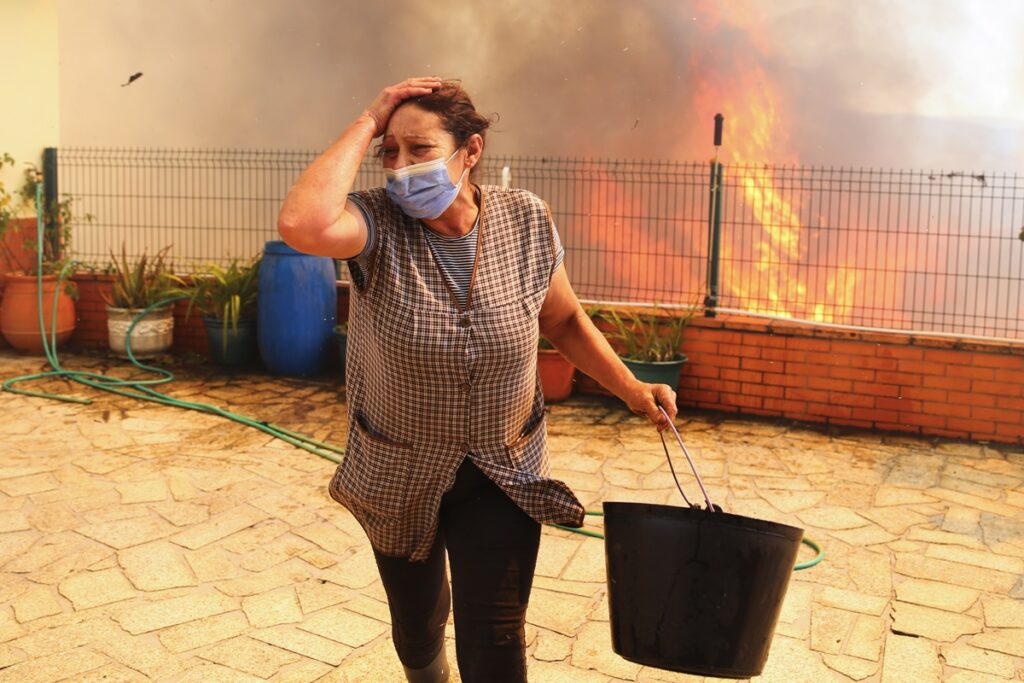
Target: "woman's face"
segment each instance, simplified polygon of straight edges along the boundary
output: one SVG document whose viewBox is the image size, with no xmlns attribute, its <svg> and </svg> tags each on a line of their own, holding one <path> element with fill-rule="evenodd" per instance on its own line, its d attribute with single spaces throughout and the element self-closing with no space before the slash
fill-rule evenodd
<svg viewBox="0 0 1024 683">
<path fill-rule="evenodd" d="M 386 127 L 381 146 L 381 153 L 383 168 L 395 170 L 411 165 L 441 158 L 448 159 L 455 151 L 455 141 L 452 135 L 443 128 L 440 118 L 436 113 L 426 111 L 413 104 L 397 107 L 392 115 Z M 457 172 L 453 177 L 453 183 L 463 173 L 464 165 L 457 155 L 449 164 L 449 175 L 452 171 L 452 166 L 457 166 Z"/>
</svg>

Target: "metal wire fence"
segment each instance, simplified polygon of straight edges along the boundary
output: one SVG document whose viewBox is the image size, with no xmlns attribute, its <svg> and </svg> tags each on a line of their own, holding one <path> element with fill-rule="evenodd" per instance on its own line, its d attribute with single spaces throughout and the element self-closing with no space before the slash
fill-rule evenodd
<svg viewBox="0 0 1024 683">
<path fill-rule="evenodd" d="M 1024 241 L 1017 238 L 1024 225 L 1024 179 L 1018 175 L 726 164 L 721 188 L 720 287 L 717 305 L 723 309 L 843 325 L 1024 340 Z M 176 150 L 61 148 L 58 155 L 59 194 L 78 198 L 77 212 L 94 214 L 94 223 L 76 227 L 70 247 L 74 258 L 101 268 L 124 243 L 130 256 L 172 244 L 172 261 L 180 272 L 201 263 L 255 255 L 267 240 L 278 239 L 275 217 L 289 186 L 318 154 L 311 151 Z M 709 262 L 710 166 L 705 163 L 485 156 L 475 178 L 478 183 L 509 184 L 533 191 L 549 202 L 564 245 L 569 276 L 580 298 L 593 301 L 690 305 L 704 297 Z M 368 155 L 356 179 L 356 190 L 383 184 L 379 161 Z"/>
</svg>

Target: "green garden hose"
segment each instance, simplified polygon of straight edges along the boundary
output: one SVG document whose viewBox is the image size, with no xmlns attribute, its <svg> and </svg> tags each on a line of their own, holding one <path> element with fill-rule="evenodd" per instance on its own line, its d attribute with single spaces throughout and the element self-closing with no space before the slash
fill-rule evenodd
<svg viewBox="0 0 1024 683">
<path fill-rule="evenodd" d="M 20 376 L 8 379 L 1 385 L 4 391 L 30 396 L 90 405 L 93 400 L 44 392 L 35 392 L 13 387 L 16 383 L 56 377 L 66 378 L 94 388 L 129 397 L 216 415 L 260 430 L 335 463 L 340 463 L 345 450 L 313 439 L 307 436 L 270 423 L 229 411 L 214 405 L 177 399 L 154 390 L 150 386 L 168 383 L 175 379 L 173 374 L 166 369 L 143 364 L 136 359 L 131 350 L 131 334 L 135 327 L 151 310 L 188 297 L 182 295 L 166 298 L 146 308 L 134 318 L 126 334 L 125 350 L 132 363 L 144 371 L 155 373 L 163 377 L 146 380 L 130 380 L 96 373 L 63 369 L 56 355 L 57 314 L 59 295 L 69 271 L 78 261 L 67 262 L 58 276 L 54 294 L 52 311 L 51 342 L 47 340 L 43 309 L 42 278 L 43 211 L 42 196 L 42 179 L 36 184 L 37 230 L 37 305 L 44 352 L 53 371 Z M 817 557 L 807 562 L 797 564 L 794 569 L 799 570 L 811 567 L 823 560 L 824 552 L 816 543 L 806 538 L 802 541 L 817 551 Z M 603 540 L 603 535 L 592 531 L 555 524 L 549 526 Z M 587 511 L 586 515 L 601 516 L 603 512 Z"/>
</svg>

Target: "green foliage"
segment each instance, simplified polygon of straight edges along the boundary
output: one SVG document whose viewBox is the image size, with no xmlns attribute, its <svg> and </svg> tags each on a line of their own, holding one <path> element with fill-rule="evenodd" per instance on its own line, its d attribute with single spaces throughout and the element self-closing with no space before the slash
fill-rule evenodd
<svg viewBox="0 0 1024 683">
<path fill-rule="evenodd" d="M 171 276 L 179 284 L 181 293 L 188 295 L 189 299 L 185 320 L 189 320 L 193 307 L 197 307 L 202 314 L 220 320 L 222 324 L 222 342 L 226 350 L 228 327 L 237 333 L 238 320 L 254 316 L 258 298 L 259 271 L 262 261 L 262 253 L 243 263 L 236 258 L 226 267 L 210 262 L 202 266 L 193 273 L 191 285 L 176 276 Z"/>
<path fill-rule="evenodd" d="M 108 305 L 118 308 L 143 309 L 172 296 L 184 293 L 177 285 L 184 283 L 173 275 L 170 268 L 164 259 L 171 245 L 162 248 L 152 259 L 145 253 L 133 262 L 129 261 L 124 242 L 120 259 L 111 252 L 115 276 L 110 297 L 103 291 L 101 295 Z"/>
<path fill-rule="evenodd" d="M 72 208 L 76 198 L 69 196 L 62 200 L 53 201 L 43 209 L 42 269 L 38 267 L 35 255 L 26 262 L 7 247 L 5 240 L 6 233 L 13 220 L 29 210 L 36 212 L 36 190 L 43 177 L 35 165 L 29 164 L 24 173 L 24 182 L 18 190 L 10 193 L 0 181 L 0 242 L 10 264 L 27 275 L 37 275 L 41 269 L 43 275 L 59 275 L 71 261 L 66 255 L 70 244 L 72 227 L 79 222 L 90 223 L 95 217 L 87 213 L 77 217 Z M 34 255 L 39 249 L 36 232 L 32 231 L 23 241 L 22 247 Z M 7 165 L 14 166 L 16 161 L 5 152 L 0 159 L 0 169 Z M 68 289 L 74 289 L 70 277 L 65 284 Z"/>
<path fill-rule="evenodd" d="M 539 349 L 552 350 L 555 348 L 552 342 L 544 336 L 540 335 L 539 337 L 538 346 Z"/>
<path fill-rule="evenodd" d="M 594 321 L 605 321 L 611 324 L 612 330 L 606 335 L 611 339 L 621 342 L 625 349 L 623 357 L 630 360 L 653 362 L 665 362 L 679 359 L 683 331 L 700 307 L 694 305 L 679 312 L 671 312 L 657 306 L 647 311 L 608 308 L 602 309 L 589 309 L 588 313 Z"/>
<path fill-rule="evenodd" d="M 347 335 L 348 331 L 348 322 L 343 322 L 334 326 L 334 332 L 343 335 Z"/>
</svg>

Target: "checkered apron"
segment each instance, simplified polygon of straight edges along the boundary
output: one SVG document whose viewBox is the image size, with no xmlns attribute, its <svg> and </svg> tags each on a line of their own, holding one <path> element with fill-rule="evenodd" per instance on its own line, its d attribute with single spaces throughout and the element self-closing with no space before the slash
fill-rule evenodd
<svg viewBox="0 0 1024 683">
<path fill-rule="evenodd" d="M 565 483 L 550 478 L 544 406 L 537 368 L 538 315 L 548 289 L 555 258 L 551 218 L 544 203 L 530 192 L 483 185 L 477 251 L 466 309 L 462 309 L 433 256 L 418 220 L 408 217 L 377 188 L 357 193 L 371 214 L 376 227 L 377 246 L 365 280 L 351 287 L 346 375 L 349 427 L 346 454 L 328 486 L 331 497 L 354 513 L 377 552 L 391 556 L 425 560 L 435 537 L 441 496 L 450 488 L 463 458 L 468 457 L 522 509 L 537 521 L 582 526 L 584 508 Z"/>
</svg>

